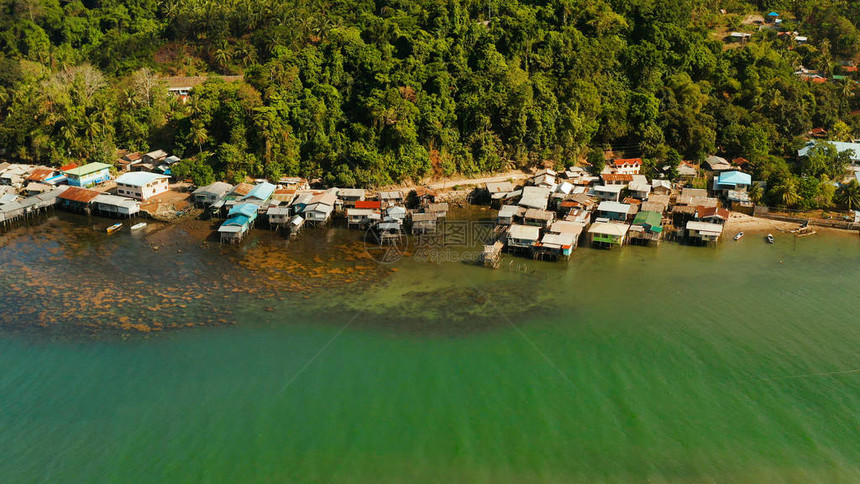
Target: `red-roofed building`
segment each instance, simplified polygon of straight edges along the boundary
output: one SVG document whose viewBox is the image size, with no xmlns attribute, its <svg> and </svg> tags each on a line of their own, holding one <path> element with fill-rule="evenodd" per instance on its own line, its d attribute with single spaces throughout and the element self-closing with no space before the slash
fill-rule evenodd
<svg viewBox="0 0 860 484">
<path fill-rule="evenodd" d="M 32 171 L 26 181 L 38 182 L 42 182 L 54 175 L 55 170 L 48 168 L 37 168 Z"/>
<path fill-rule="evenodd" d="M 827 134 L 826 130 L 820 127 L 812 129 L 809 133 L 809 135 L 815 138 L 826 138 Z"/>
<path fill-rule="evenodd" d="M 66 171 L 73 170 L 71 169 L 77 168 L 78 164 L 77 166 L 75 163 L 70 163 L 59 168 L 59 171 L 65 172 Z"/>
<path fill-rule="evenodd" d="M 616 173 L 623 174 L 638 174 L 640 171 L 642 163 L 642 158 L 633 158 L 625 159 L 620 158 L 613 160 L 612 165 Z"/>
<path fill-rule="evenodd" d="M 355 202 L 355 208 L 362 209 L 368 209 L 379 210 L 381 207 L 381 202 L 379 201 L 360 200 Z"/>
</svg>

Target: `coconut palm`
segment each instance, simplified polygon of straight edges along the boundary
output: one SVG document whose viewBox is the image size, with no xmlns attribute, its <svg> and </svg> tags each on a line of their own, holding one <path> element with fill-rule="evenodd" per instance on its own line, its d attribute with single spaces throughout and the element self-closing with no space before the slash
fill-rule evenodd
<svg viewBox="0 0 860 484">
<path fill-rule="evenodd" d="M 798 193 L 797 182 L 793 179 L 790 178 L 783 181 L 774 188 L 775 192 L 779 201 L 786 207 L 793 207 L 802 199 Z"/>
<path fill-rule="evenodd" d="M 837 202 L 845 206 L 850 210 L 860 207 L 860 183 L 856 180 L 851 180 L 850 182 L 841 186 L 837 192 L 836 197 Z"/>
</svg>

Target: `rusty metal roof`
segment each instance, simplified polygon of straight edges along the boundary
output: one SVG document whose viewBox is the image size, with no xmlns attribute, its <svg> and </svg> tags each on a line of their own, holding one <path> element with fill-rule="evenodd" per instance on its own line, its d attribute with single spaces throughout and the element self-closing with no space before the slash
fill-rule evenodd
<svg viewBox="0 0 860 484">
<path fill-rule="evenodd" d="M 100 192 L 77 187 L 71 187 L 58 196 L 62 199 L 82 203 L 90 203 L 96 196 L 100 195 Z"/>
</svg>

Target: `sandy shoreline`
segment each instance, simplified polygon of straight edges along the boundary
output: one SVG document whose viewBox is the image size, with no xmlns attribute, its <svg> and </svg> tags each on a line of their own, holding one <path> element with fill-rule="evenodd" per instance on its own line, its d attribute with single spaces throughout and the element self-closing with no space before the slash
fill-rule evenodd
<svg viewBox="0 0 860 484">
<path fill-rule="evenodd" d="M 795 222 L 789 222 L 759 217 L 752 216 L 736 212 L 731 212 L 730 218 L 725 225 L 725 231 L 722 237 L 733 237 L 735 233 L 742 231 L 746 232 L 761 233 L 767 233 L 786 232 L 798 228 L 799 224 Z M 822 227 L 813 225 L 812 228 L 818 233 L 839 234 L 852 236 L 856 236 L 856 231 L 827 227 Z"/>
</svg>

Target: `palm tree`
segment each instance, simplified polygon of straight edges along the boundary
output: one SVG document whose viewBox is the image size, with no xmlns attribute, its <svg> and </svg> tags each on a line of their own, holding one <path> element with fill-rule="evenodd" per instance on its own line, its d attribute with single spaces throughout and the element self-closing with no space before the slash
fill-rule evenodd
<svg viewBox="0 0 860 484">
<path fill-rule="evenodd" d="M 749 187 L 748 194 L 752 202 L 758 204 L 761 201 L 763 194 L 762 186 L 758 183 L 754 183 Z"/>
<path fill-rule="evenodd" d="M 191 140 L 199 147 L 199 152 L 202 156 L 202 145 L 208 142 L 209 136 L 207 131 L 201 122 L 195 122 L 192 126 L 192 130 L 190 134 Z"/>
<path fill-rule="evenodd" d="M 797 182 L 793 179 L 786 179 L 774 188 L 780 202 L 787 207 L 793 207 L 801 200 L 797 190 Z"/>
<path fill-rule="evenodd" d="M 846 206 L 848 210 L 852 210 L 857 207 L 860 207 L 860 183 L 856 180 L 851 180 L 850 182 L 841 186 L 836 195 L 836 200 L 841 204 Z"/>
</svg>

